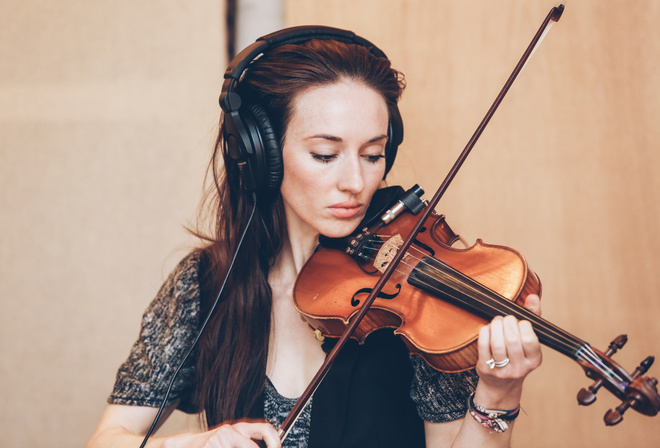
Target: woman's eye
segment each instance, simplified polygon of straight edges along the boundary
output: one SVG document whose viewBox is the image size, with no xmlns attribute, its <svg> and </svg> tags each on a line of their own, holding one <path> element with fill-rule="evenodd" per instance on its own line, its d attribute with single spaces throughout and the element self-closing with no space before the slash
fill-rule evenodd
<svg viewBox="0 0 660 448">
<path fill-rule="evenodd" d="M 314 159 L 323 163 L 328 163 L 337 157 L 336 155 L 332 155 L 320 154 L 312 153 L 312 156 Z"/>
<path fill-rule="evenodd" d="M 310 153 L 313 159 L 322 163 L 329 163 L 338 158 L 338 155 L 334 154 L 328 154 Z M 362 157 L 370 163 L 376 164 L 382 159 L 386 156 L 379 154 L 377 155 L 363 155 Z"/>
<path fill-rule="evenodd" d="M 385 158 L 385 156 L 381 154 L 377 155 L 367 155 L 365 156 L 369 162 L 374 163 L 376 163 Z"/>
</svg>

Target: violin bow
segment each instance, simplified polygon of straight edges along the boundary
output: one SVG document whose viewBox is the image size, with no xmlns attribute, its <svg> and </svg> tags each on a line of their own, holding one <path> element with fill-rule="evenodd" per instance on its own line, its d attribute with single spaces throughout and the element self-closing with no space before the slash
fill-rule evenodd
<svg viewBox="0 0 660 448">
<path fill-rule="evenodd" d="M 416 238 L 424 223 L 433 211 L 465 161 L 485 128 L 526 63 L 544 37 L 553 22 L 558 22 L 564 10 L 564 4 L 558 6 L 553 7 L 546 17 L 516 66 L 490 108 L 436 192 L 425 208 L 411 232 L 400 247 L 357 313 L 351 320 L 341 337 L 326 358 L 325 361 L 298 400 L 278 430 L 278 434 L 282 442 L 328 372 L 340 352 L 358 327 L 373 303 L 395 270 L 397 266 Z"/>
</svg>

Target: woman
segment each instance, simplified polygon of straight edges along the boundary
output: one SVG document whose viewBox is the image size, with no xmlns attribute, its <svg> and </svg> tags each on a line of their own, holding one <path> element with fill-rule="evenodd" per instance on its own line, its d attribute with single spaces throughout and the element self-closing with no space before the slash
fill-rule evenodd
<svg viewBox="0 0 660 448">
<path fill-rule="evenodd" d="M 204 412 L 208 431 L 149 440 L 148 447 L 255 447 L 253 440 L 263 440 L 269 448 L 281 446 L 274 426 L 278 426 L 321 365 L 333 341 L 318 342 L 292 304 L 292 290 L 299 271 L 317 246 L 319 235 L 342 237 L 351 233 L 365 216 L 372 198 L 392 164 L 401 135 L 397 104 L 403 88 L 402 77 L 379 50 L 358 37 L 356 43 L 344 43 L 343 35 L 318 36 L 319 30 L 303 30 L 304 40 L 296 29 L 275 34 L 273 48 L 243 53 L 230 66 L 221 101 L 225 113 L 211 165 L 215 181 L 208 207 L 213 213 L 215 230 L 203 247 L 186 257 L 170 276 L 144 315 L 142 332 L 127 361 L 120 367 L 110 403 L 88 447 L 138 446 L 155 417 L 172 374 L 191 345 L 224 280 L 244 229 L 248 230 L 218 304 L 192 358 L 185 363 L 174 384 L 165 415 L 178 408 L 188 412 Z M 409 357 L 402 342 L 386 331 L 371 335 L 363 346 L 350 343 L 284 441 L 284 446 L 361 446 L 496 447 L 509 446 L 511 430 L 502 431 L 516 416 L 525 376 L 541 363 L 540 345 L 529 324 L 509 316 L 495 319 L 479 333 L 479 360 L 475 371 L 452 375 L 434 371 L 417 357 Z M 251 160 L 256 148 L 246 149 L 240 140 L 259 146 L 263 159 Z M 529 296 L 525 305 L 538 312 L 538 296 Z M 503 410 L 502 420 L 491 419 L 485 409 Z M 217 163 L 222 152 L 224 167 Z"/>
</svg>

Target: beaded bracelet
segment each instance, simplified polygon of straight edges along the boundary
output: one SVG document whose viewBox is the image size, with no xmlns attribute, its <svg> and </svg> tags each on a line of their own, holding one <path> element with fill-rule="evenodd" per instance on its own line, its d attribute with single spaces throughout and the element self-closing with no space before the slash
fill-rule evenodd
<svg viewBox="0 0 660 448">
<path fill-rule="evenodd" d="M 474 419 L 485 427 L 490 431 L 496 433 L 502 433 L 508 429 L 508 423 L 513 422 L 518 417 L 520 410 L 520 405 L 511 410 L 493 410 L 487 409 L 479 405 L 474 402 L 474 392 L 468 397 L 468 410 Z"/>
</svg>

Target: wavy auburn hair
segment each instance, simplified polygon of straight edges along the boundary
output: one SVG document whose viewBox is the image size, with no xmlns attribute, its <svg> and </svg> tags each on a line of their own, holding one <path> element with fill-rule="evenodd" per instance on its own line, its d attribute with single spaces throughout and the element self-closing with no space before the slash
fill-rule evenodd
<svg viewBox="0 0 660 448">
<path fill-rule="evenodd" d="M 272 296 L 267 276 L 286 238 L 287 229 L 281 194 L 277 192 L 259 192 L 255 215 L 217 308 L 201 340 L 198 349 L 194 403 L 198 409 L 205 411 L 207 426 L 212 427 L 226 421 L 247 417 L 263 392 L 270 333 Z M 241 96 L 259 104 L 268 115 L 282 147 L 297 95 L 311 88 L 332 84 L 345 80 L 354 80 L 382 94 L 390 112 L 396 106 L 404 87 L 403 75 L 392 68 L 388 59 L 374 56 L 366 47 L 329 40 L 313 39 L 299 44 L 289 44 L 274 48 L 254 61 L 246 71 L 236 90 Z M 242 188 L 238 168 L 227 153 L 221 128 L 208 170 L 213 180 L 201 210 L 210 210 L 210 216 L 201 215 L 200 219 L 210 219 L 212 229 L 210 234 L 196 233 L 207 241 L 201 249 L 209 261 L 206 280 L 209 295 L 203 301 L 213 301 L 225 276 L 239 237 L 245 228 L 252 208 L 252 201 Z"/>
</svg>

